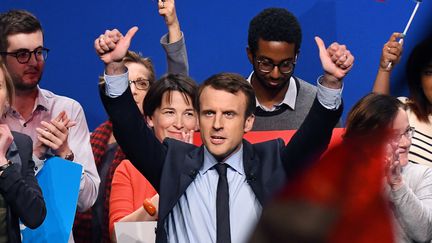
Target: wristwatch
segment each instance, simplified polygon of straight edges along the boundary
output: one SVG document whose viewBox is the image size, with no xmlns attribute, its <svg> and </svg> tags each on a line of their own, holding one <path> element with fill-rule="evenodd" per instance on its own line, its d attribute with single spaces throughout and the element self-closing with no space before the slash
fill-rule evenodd
<svg viewBox="0 0 432 243">
<path fill-rule="evenodd" d="M 1 166 L 0 167 L 0 172 L 2 172 L 3 171 L 11 165 L 12 165 L 12 163 L 9 159 L 7 162 L 7 163 Z"/>
<path fill-rule="evenodd" d="M 74 159 L 74 154 L 71 150 L 70 153 L 66 154 L 64 158 L 66 160 L 73 161 Z"/>
</svg>

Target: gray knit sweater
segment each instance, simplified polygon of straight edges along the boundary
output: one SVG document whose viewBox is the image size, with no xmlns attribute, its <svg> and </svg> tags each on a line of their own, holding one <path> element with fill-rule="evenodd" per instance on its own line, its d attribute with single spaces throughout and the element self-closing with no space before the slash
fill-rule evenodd
<svg viewBox="0 0 432 243">
<path fill-rule="evenodd" d="M 257 131 L 274 130 L 287 130 L 298 129 L 302 123 L 309 111 L 311 107 L 316 96 L 317 91 L 317 87 L 310 84 L 296 77 L 297 88 L 298 92 L 295 104 L 295 111 L 287 107 L 283 112 L 277 111 L 267 112 L 263 112 L 264 114 L 255 113 L 256 116 L 253 128 L 253 130 Z"/>
</svg>

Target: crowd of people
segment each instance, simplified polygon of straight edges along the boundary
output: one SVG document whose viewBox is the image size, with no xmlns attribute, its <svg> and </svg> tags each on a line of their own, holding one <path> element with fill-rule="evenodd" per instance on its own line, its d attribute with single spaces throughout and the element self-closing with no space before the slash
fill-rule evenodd
<svg viewBox="0 0 432 243">
<path fill-rule="evenodd" d="M 341 127 L 343 80 L 353 67 L 355 57 L 346 45 L 335 42 L 327 46 L 319 36 L 315 38 L 323 71 L 314 86 L 293 74 L 301 50 L 302 32 L 297 18 L 285 8 L 267 8 L 252 18 L 249 25 L 247 55 L 253 71 L 247 78 L 235 73 L 212 74 L 199 85 L 190 77 L 186 43 L 177 15 L 174 0 L 159 0 L 158 9 L 169 32 L 160 39 L 168 64 L 167 72 L 158 79 L 151 59 L 129 49 L 139 27 L 132 27 L 125 35 L 116 29 L 107 30 L 95 39 L 94 48 L 104 66 L 103 75 L 99 79 L 99 93 L 109 119 L 90 133 L 82 107 L 78 102 L 39 87 L 49 49 L 44 46 L 44 33 L 40 21 L 27 10 L 11 10 L 0 14 L 0 242 L 21 242 L 19 221 L 30 228 L 36 228 L 43 223 L 47 211 L 41 190 L 36 179 L 48 158 L 57 156 L 83 166 L 75 218 L 68 242 L 116 242 L 115 222 L 157 221 L 156 242 L 314 242 L 319 241 L 352 242 L 432 242 L 432 42 L 430 38 L 419 43 L 409 57 L 407 68 L 409 96 L 397 98 L 390 96 L 390 78 L 401 57 L 404 35 L 394 32 L 383 48 L 377 75 L 372 93 L 365 95 L 349 112 L 341 146 L 324 153 L 328 148 L 334 127 Z M 298 130 L 288 143 L 278 139 L 252 144 L 243 138 L 246 132 L 272 130 Z M 194 134 L 199 132 L 203 145 L 194 145 Z M 365 226 L 363 217 L 367 217 L 374 223 Z"/>
</svg>

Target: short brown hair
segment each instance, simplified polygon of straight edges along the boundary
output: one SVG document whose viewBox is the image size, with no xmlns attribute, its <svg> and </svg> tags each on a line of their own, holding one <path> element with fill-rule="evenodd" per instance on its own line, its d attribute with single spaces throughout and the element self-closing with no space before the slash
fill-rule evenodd
<svg viewBox="0 0 432 243">
<path fill-rule="evenodd" d="M 10 106 L 11 105 L 12 105 L 14 94 L 14 87 L 12 79 L 8 71 L 2 58 L 0 56 L 0 68 L 3 73 L 4 76 L 7 93 L 7 100 Z"/>
<path fill-rule="evenodd" d="M 226 91 L 233 94 L 237 94 L 239 92 L 243 92 L 247 98 L 246 103 L 245 118 L 251 116 L 254 112 L 256 108 L 256 102 L 255 93 L 251 85 L 245 78 L 238 74 L 234 73 L 220 73 L 210 77 L 201 84 L 199 88 L 198 93 L 196 105 L 196 110 L 199 111 L 199 99 L 204 88 L 209 86 L 217 90 L 221 90 Z"/>
<path fill-rule="evenodd" d="M 406 109 L 406 107 L 403 103 L 393 96 L 373 93 L 369 93 L 357 102 L 350 111 L 347 117 L 345 134 L 343 138 L 363 138 L 365 139 L 370 138 L 372 143 L 374 139 L 380 138 L 379 135 L 384 136 L 389 135 L 390 123 L 391 125 L 397 115 L 399 108 Z"/>
<path fill-rule="evenodd" d="M 152 116 L 154 112 L 157 108 L 161 106 L 164 93 L 167 92 L 170 94 L 173 91 L 181 92 L 187 104 L 189 99 L 193 107 L 196 107 L 195 101 L 196 103 L 197 90 L 198 88 L 194 80 L 185 75 L 181 74 L 168 74 L 163 76 L 151 86 L 146 95 L 144 99 L 143 106 L 144 116 L 148 117 Z M 171 96 L 169 94 L 168 98 L 169 100 Z"/>
<path fill-rule="evenodd" d="M 40 22 L 34 15 L 29 12 L 25 10 L 11 10 L 7 12 L 0 14 L 0 51 L 5 52 L 9 46 L 7 39 L 9 35 L 17 34 L 22 33 L 27 33 L 25 34 L 33 33 L 40 30 L 43 34 L 43 30 Z"/>
<path fill-rule="evenodd" d="M 146 57 L 144 57 L 140 54 L 130 50 L 128 52 L 127 50 L 126 56 L 123 58 L 123 62 L 126 63 L 133 63 L 142 64 L 145 68 L 149 70 L 150 75 L 148 79 L 149 79 L 150 86 L 155 80 L 155 70 L 152 62 L 150 58 Z"/>
</svg>

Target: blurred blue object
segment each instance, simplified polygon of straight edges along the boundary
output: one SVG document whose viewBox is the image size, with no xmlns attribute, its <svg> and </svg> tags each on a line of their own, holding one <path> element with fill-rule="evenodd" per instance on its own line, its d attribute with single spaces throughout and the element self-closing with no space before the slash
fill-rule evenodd
<svg viewBox="0 0 432 243">
<path fill-rule="evenodd" d="M 76 210 L 81 176 L 82 172 L 82 165 L 57 157 L 52 157 L 46 161 L 44 167 L 37 175 L 38 182 L 42 190 L 47 210 L 47 214 L 45 220 L 41 226 L 36 229 L 32 230 L 21 224 L 22 243 L 38 243 L 57 242 L 55 243 L 67 242 L 71 231 Z"/>
</svg>

